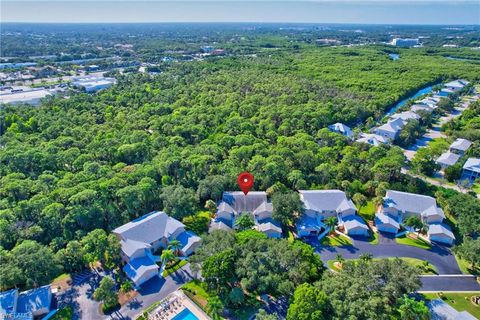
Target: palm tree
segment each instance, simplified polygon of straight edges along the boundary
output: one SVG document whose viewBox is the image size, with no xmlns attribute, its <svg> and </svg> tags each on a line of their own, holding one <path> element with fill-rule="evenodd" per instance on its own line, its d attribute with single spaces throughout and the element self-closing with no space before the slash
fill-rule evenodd
<svg viewBox="0 0 480 320">
<path fill-rule="evenodd" d="M 181 247 L 181 242 L 179 240 L 173 239 L 175 240 L 171 240 L 168 244 L 168 249 L 174 250 L 173 251 L 177 256 L 178 254 L 178 252 Z"/>
<path fill-rule="evenodd" d="M 337 254 L 335 260 L 340 263 L 341 263 L 345 262 L 345 258 L 340 254 Z"/>
<path fill-rule="evenodd" d="M 366 263 L 370 262 L 373 258 L 373 255 L 370 253 L 363 253 L 365 254 L 361 254 L 359 257 L 360 260 Z"/>
<path fill-rule="evenodd" d="M 327 225 L 328 226 L 330 230 L 329 232 L 332 233 L 336 224 L 337 224 L 337 219 L 334 217 L 328 217 L 325 221 L 325 225 Z"/>
<path fill-rule="evenodd" d="M 206 307 L 207 311 L 212 318 L 216 320 L 217 319 L 221 319 L 220 314 L 223 309 L 223 305 L 221 301 L 217 296 L 213 296 L 213 297 L 207 299 L 207 303 Z"/>
<path fill-rule="evenodd" d="M 175 255 L 172 250 L 168 249 L 164 250 L 163 250 L 160 257 L 162 262 L 162 264 L 166 266 L 166 264 L 174 259 L 175 259 Z"/>
</svg>

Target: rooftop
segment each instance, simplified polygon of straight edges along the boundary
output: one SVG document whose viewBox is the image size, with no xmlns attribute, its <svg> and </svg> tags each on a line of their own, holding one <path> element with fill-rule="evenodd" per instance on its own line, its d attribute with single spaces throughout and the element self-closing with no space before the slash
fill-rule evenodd
<svg viewBox="0 0 480 320">
<path fill-rule="evenodd" d="M 451 150 L 452 149 L 454 149 L 464 151 L 468 150 L 472 144 L 472 142 L 466 139 L 458 138 L 450 145 Z"/>
<path fill-rule="evenodd" d="M 384 207 L 393 207 L 402 212 L 406 212 L 418 214 L 421 214 L 425 216 L 434 215 L 440 215 L 444 216 L 443 210 L 437 207 L 436 201 L 433 197 L 422 195 L 392 190 L 387 190 L 384 202 Z"/>
<path fill-rule="evenodd" d="M 51 296 L 51 291 L 50 284 L 42 287 L 26 291 L 20 293 L 18 297 L 17 308 L 17 313 L 27 313 L 31 312 L 32 313 L 38 310 L 43 309 L 50 309 L 52 294 Z"/>
<path fill-rule="evenodd" d="M 467 170 L 480 173 L 480 158 L 469 158 L 465 163 L 463 167 L 464 170 Z"/>
<path fill-rule="evenodd" d="M 267 196 L 266 192 L 260 191 L 251 191 L 246 195 L 240 191 L 227 191 L 223 193 L 222 201 L 229 205 L 236 213 L 247 212 L 254 212 L 262 203 L 267 202 Z M 219 206 L 222 206 L 221 202 Z"/>
<path fill-rule="evenodd" d="M 451 166 L 458 162 L 458 160 L 462 157 L 459 155 L 448 151 L 444 153 L 438 158 L 437 158 L 436 162 L 440 164 Z"/>
<path fill-rule="evenodd" d="M 351 200 L 347 199 L 345 192 L 338 190 L 299 190 L 300 196 L 304 204 L 305 209 L 310 210 L 319 211 L 317 212 L 326 211 L 335 211 L 340 212 L 348 209 L 352 209 L 356 211 L 356 207 Z"/>
</svg>

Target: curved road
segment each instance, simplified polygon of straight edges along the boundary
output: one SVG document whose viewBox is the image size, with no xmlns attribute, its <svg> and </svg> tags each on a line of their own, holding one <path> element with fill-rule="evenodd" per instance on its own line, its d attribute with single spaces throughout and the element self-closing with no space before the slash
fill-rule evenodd
<svg viewBox="0 0 480 320">
<path fill-rule="evenodd" d="M 428 250 L 406 245 L 397 244 L 394 238 L 390 238 L 379 233 L 379 244 L 373 246 L 364 240 L 354 239 L 353 245 L 336 247 L 326 247 L 322 246 L 318 243 L 309 243 L 315 247 L 317 253 L 318 253 L 325 264 L 329 260 L 335 259 L 338 253 L 347 259 L 358 258 L 361 254 L 368 253 L 372 254 L 374 258 L 401 257 L 406 257 L 415 258 L 428 261 L 435 266 L 439 274 L 462 274 L 455 258 L 448 247 L 433 244 L 432 248 Z"/>
</svg>

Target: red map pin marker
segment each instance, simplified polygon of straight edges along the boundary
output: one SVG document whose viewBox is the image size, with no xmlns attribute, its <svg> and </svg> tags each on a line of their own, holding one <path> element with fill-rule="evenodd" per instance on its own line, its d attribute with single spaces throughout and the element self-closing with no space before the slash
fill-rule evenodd
<svg viewBox="0 0 480 320">
<path fill-rule="evenodd" d="M 247 172 L 243 172 L 239 174 L 237 178 L 238 185 L 245 195 L 247 195 L 247 194 L 253 186 L 254 182 L 254 178 L 253 175 Z"/>
</svg>

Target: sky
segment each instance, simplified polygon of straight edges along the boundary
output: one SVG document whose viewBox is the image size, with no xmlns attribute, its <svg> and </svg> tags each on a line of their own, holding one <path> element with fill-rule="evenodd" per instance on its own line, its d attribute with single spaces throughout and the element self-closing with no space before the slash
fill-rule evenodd
<svg viewBox="0 0 480 320">
<path fill-rule="evenodd" d="M 117 22 L 129 23 L 134 22 L 287 22 L 310 23 L 398 24 L 480 24 L 480 0 L 336 0 L 216 0 L 97 0 L 0 0 L 0 22 L 68 22 L 72 23 Z"/>
</svg>

